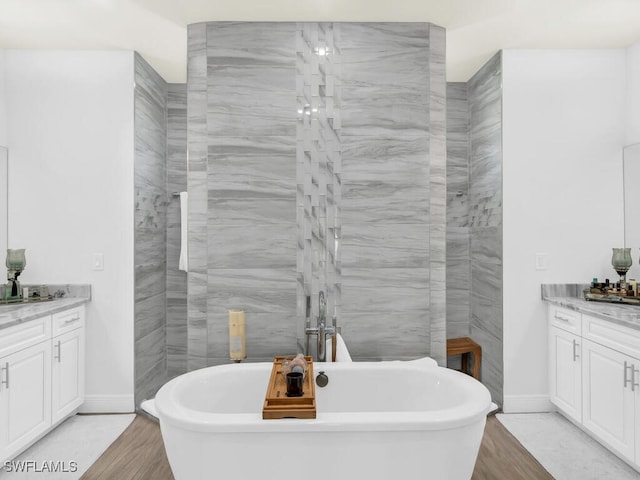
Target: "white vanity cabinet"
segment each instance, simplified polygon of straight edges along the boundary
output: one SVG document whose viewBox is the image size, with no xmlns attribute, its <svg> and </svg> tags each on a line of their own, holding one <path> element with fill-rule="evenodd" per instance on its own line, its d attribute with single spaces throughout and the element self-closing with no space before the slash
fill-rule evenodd
<svg viewBox="0 0 640 480">
<path fill-rule="evenodd" d="M 51 397 L 51 347 L 49 341 L 45 341 L 0 358 L 0 425 L 0 459 L 6 459 L 10 456 L 35 440 L 50 427 L 51 421 L 50 401 Z"/>
<path fill-rule="evenodd" d="M 581 328 L 581 315 L 576 312 L 563 311 L 554 306 L 550 311 L 549 342 L 549 363 L 550 397 L 551 401 L 568 416 L 578 422 L 582 420 L 582 364 L 581 359 L 582 353 L 580 332 Z"/>
<path fill-rule="evenodd" d="M 85 381 L 84 370 L 85 366 L 84 357 L 85 346 L 84 323 L 84 314 L 82 307 L 52 315 L 53 336 L 52 344 L 52 423 L 56 423 L 77 409 L 84 402 L 84 391 Z"/>
<path fill-rule="evenodd" d="M 564 414 L 572 419 L 613 451 L 640 470 L 640 331 L 617 323 L 550 304 L 549 309 L 550 399 Z"/>
<path fill-rule="evenodd" d="M 584 372 L 583 395 L 584 406 L 583 417 L 583 425 L 604 443 L 624 457 L 632 462 L 636 462 L 635 447 L 635 423 L 636 411 L 640 406 L 640 391 L 636 383 L 634 387 L 631 369 L 635 369 L 635 379 L 637 383 L 639 361 L 610 348 L 588 340 L 584 340 Z"/>
<path fill-rule="evenodd" d="M 0 462 L 10 459 L 34 442 L 81 405 L 84 399 L 84 324 L 85 320 L 84 305 L 69 310 L 48 315 L 0 330 Z"/>
</svg>

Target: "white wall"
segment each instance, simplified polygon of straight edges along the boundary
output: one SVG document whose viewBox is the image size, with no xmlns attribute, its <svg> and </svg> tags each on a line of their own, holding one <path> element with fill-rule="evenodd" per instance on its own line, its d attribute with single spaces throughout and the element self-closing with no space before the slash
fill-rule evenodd
<svg viewBox="0 0 640 480">
<path fill-rule="evenodd" d="M 640 142 L 640 40 L 630 46 L 626 50 L 626 94 L 627 100 L 625 145 L 628 145 Z"/>
<path fill-rule="evenodd" d="M 3 50 L 0 50 L 0 146 L 6 146 L 7 142 L 7 133 L 6 129 L 7 121 L 6 109 L 5 80 L 5 54 Z"/>
<path fill-rule="evenodd" d="M 540 283 L 589 283 L 593 277 L 614 279 L 616 275 L 610 266 L 611 248 L 623 245 L 622 172 L 621 155 L 625 129 L 625 50 L 543 50 L 505 51 L 503 57 L 503 124 L 504 252 L 504 408 L 506 412 L 546 410 L 548 401 L 546 305 L 540 300 Z M 548 270 L 535 270 L 536 252 L 548 254 Z"/>
<path fill-rule="evenodd" d="M 134 292 L 133 249 L 133 52 L 75 51 L 27 51 L 7 50 L 5 56 L 6 98 L 8 114 L 7 139 L 10 155 L 9 248 L 26 248 L 27 267 L 21 279 L 24 283 L 89 283 L 92 287 L 92 301 L 88 304 L 87 341 L 86 411 L 133 411 L 133 296 Z M 93 271 L 92 260 L 93 253 L 104 253 L 104 271 Z"/>
</svg>

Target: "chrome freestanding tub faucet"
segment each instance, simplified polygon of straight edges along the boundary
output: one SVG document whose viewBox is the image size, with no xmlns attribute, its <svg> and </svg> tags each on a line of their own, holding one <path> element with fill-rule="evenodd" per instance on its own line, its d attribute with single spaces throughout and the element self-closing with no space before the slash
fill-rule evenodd
<svg viewBox="0 0 640 480">
<path fill-rule="evenodd" d="M 326 301 L 324 291 L 319 291 L 319 313 L 317 319 L 317 323 L 316 327 L 312 327 L 309 325 L 310 321 L 310 297 L 307 297 L 307 324 L 305 329 L 305 333 L 307 337 L 305 354 L 309 355 L 309 344 L 308 337 L 312 335 L 317 335 L 317 349 L 316 360 L 319 362 L 326 362 L 326 337 L 328 336 L 335 335 L 337 329 L 335 325 L 331 326 L 326 326 Z"/>
</svg>

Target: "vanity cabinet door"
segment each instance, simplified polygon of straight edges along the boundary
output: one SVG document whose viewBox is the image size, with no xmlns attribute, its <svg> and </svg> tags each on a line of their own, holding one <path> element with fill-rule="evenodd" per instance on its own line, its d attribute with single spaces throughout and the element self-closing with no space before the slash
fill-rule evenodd
<svg viewBox="0 0 640 480">
<path fill-rule="evenodd" d="M 52 338 L 52 422 L 55 423 L 71 413 L 83 403 L 84 397 L 84 352 L 85 348 L 84 333 L 84 328 L 80 328 Z"/>
<path fill-rule="evenodd" d="M 608 348 L 583 338 L 583 425 L 604 443 L 624 457 L 633 462 L 635 458 L 635 414 L 634 407 L 637 387 L 632 387 L 631 367 L 637 370 L 640 362 L 615 350 Z"/>
<path fill-rule="evenodd" d="M 51 411 L 50 407 L 51 393 L 51 344 L 49 340 L 7 356 L 0 358 L 0 462 L 11 458 L 29 444 L 50 427 L 51 423 Z"/>
<path fill-rule="evenodd" d="M 582 421 L 582 386 L 581 338 L 562 329 L 552 326 L 549 330 L 549 339 L 550 369 L 549 373 L 550 383 L 550 400 L 567 415 L 578 422 Z"/>
</svg>

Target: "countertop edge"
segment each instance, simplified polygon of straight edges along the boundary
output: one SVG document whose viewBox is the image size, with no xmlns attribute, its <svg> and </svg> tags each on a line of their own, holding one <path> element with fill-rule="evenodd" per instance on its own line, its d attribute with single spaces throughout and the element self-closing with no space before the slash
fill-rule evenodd
<svg viewBox="0 0 640 480">
<path fill-rule="evenodd" d="M 640 307 L 631 305 L 607 304 L 609 303 L 588 301 L 582 298 L 570 297 L 552 297 L 548 296 L 541 299 L 545 302 L 592 316 L 604 319 L 623 326 L 636 330 L 640 330 Z"/>
<path fill-rule="evenodd" d="M 91 297 L 71 297 L 67 298 L 56 299 L 46 302 L 34 304 L 15 305 L 21 307 L 9 313 L 2 314 L 0 305 L 0 331 L 11 327 L 17 325 L 73 308 L 88 303 Z M 26 310 L 28 310 L 27 314 L 22 313 Z M 2 318 L 6 316 L 10 318 Z"/>
</svg>

